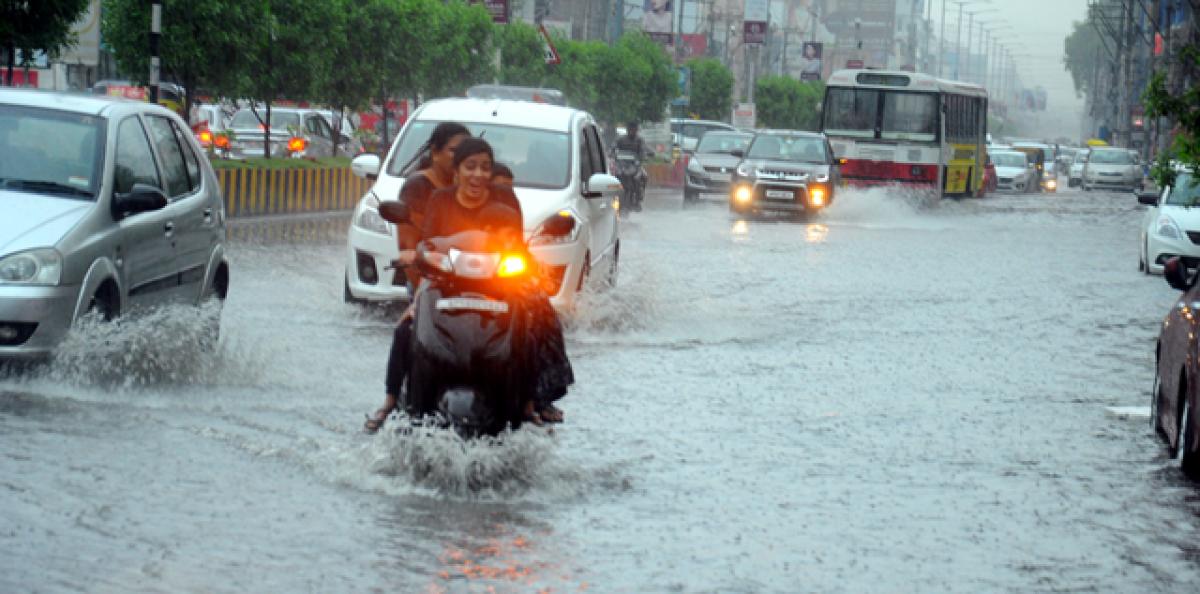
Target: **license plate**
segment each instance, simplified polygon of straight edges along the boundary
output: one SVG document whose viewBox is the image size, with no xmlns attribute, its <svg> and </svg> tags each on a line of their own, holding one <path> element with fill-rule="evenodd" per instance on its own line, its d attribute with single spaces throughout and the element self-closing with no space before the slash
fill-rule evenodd
<svg viewBox="0 0 1200 594">
<path fill-rule="evenodd" d="M 790 199 L 794 197 L 794 193 L 792 191 L 780 190 L 767 190 L 765 194 L 767 198 Z"/>
<path fill-rule="evenodd" d="M 485 299 L 471 298 L 443 298 L 436 301 L 436 309 L 440 311 L 459 311 L 463 310 L 488 312 L 493 313 L 507 313 L 509 310 L 508 302 Z"/>
</svg>

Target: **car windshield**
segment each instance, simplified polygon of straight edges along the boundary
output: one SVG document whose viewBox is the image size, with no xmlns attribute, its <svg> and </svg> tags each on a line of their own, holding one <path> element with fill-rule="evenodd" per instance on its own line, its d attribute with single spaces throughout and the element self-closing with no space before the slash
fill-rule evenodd
<svg viewBox="0 0 1200 594">
<path fill-rule="evenodd" d="M 711 132 L 702 137 L 699 143 L 696 151 L 697 153 L 730 154 L 735 150 L 745 151 L 754 136 L 747 134 L 735 134 Z"/>
<path fill-rule="evenodd" d="M 747 158 L 783 161 L 791 161 L 811 163 L 826 163 L 825 143 L 823 138 L 806 136 L 789 136 L 770 134 L 764 134 L 756 137 L 750 146 Z"/>
<path fill-rule="evenodd" d="M 265 109 L 260 109 L 257 116 L 251 109 L 243 109 L 236 113 L 230 124 L 230 128 L 258 128 L 260 124 L 260 117 L 265 119 L 266 115 Z M 300 123 L 299 113 L 287 112 L 271 111 L 271 129 L 281 130 L 299 129 Z"/>
<path fill-rule="evenodd" d="M 1165 200 L 1165 204 L 1170 205 L 1192 207 L 1197 206 L 1200 201 L 1200 178 L 1196 178 L 1189 172 L 1181 172 L 1177 176 Z"/>
<path fill-rule="evenodd" d="M 95 199 L 100 184 L 104 147 L 104 119 L 100 117 L 39 108 L 8 106 L 0 106 L 0 188 L 85 199 Z"/>
<path fill-rule="evenodd" d="M 491 144 L 495 153 L 496 162 L 509 166 L 514 171 L 514 186 L 544 189 L 559 189 L 567 186 L 570 179 L 570 152 L 569 134 L 562 132 L 490 124 L 466 123 L 472 134 L 483 138 Z M 388 175 L 400 177 L 407 175 L 415 165 L 412 160 L 439 122 L 423 120 L 412 122 L 404 131 L 387 169 Z"/>
<path fill-rule="evenodd" d="M 1114 164 L 1127 165 L 1134 164 L 1130 154 L 1124 150 L 1107 150 L 1105 151 L 1093 151 L 1090 158 L 1089 162 L 1096 164 Z"/>
<path fill-rule="evenodd" d="M 1022 168 L 1026 167 L 1026 161 L 1024 155 L 1017 153 L 997 153 L 992 155 L 992 160 L 997 167 L 1009 167 Z"/>
</svg>

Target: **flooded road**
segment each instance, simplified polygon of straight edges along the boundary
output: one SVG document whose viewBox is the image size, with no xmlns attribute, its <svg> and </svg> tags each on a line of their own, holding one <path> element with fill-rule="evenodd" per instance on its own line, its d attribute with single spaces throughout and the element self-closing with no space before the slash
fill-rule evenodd
<svg viewBox="0 0 1200 594">
<path fill-rule="evenodd" d="M 589 297 L 569 324 L 568 340 L 578 382 L 563 404 L 568 422 L 553 432 L 525 431 L 498 447 L 463 444 L 446 436 L 363 435 L 363 415 L 381 404 L 384 365 L 396 312 L 347 306 L 341 296 L 347 218 L 238 223 L 230 230 L 233 279 L 216 352 L 196 349 L 206 311 L 173 310 L 111 328 L 83 329 L 51 365 L 0 382 L 0 591 L 409 592 L 667 592 L 1194 591 L 1200 588 L 1200 488 L 1183 480 L 1142 419 L 1114 419 L 1104 407 L 1147 405 L 1158 324 L 1176 295 L 1161 279 L 1137 273 L 1138 206 L 1132 196 L 1070 191 L 1048 196 L 1005 196 L 918 208 L 884 190 L 843 194 L 829 212 L 810 222 L 736 221 L 719 205 L 680 211 L 678 197 L 660 194 L 623 226 L 622 272 L 616 291 Z"/>
</svg>

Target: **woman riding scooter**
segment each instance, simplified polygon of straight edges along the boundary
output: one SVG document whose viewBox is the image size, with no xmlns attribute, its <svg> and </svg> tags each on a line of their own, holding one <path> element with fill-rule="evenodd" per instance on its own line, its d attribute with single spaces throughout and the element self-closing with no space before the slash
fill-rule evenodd
<svg viewBox="0 0 1200 594">
<path fill-rule="evenodd" d="M 397 224 L 401 263 L 405 265 L 405 271 L 411 296 L 421 278 L 413 266 L 414 248 L 421 237 L 420 231 L 431 197 L 435 191 L 451 186 L 454 181 L 454 152 L 462 141 L 470 136 L 470 132 L 464 125 L 453 122 L 442 122 L 436 126 L 428 140 L 404 170 L 417 163 L 416 171 L 407 176 L 398 201 L 408 209 L 409 222 Z M 370 434 L 378 431 L 397 407 L 399 397 L 404 385 L 411 359 L 412 316 L 407 311 L 395 331 L 387 367 L 385 404 L 367 419 L 363 429 Z"/>
</svg>

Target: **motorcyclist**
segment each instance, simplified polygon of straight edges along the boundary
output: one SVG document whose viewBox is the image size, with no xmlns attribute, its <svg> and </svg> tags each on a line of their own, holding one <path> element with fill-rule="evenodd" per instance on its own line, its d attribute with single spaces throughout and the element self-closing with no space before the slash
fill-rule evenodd
<svg viewBox="0 0 1200 594">
<path fill-rule="evenodd" d="M 644 166 L 644 160 L 653 154 L 646 144 L 643 138 L 639 136 L 639 122 L 634 121 L 626 123 L 626 134 L 616 140 L 614 153 L 627 151 L 636 155 L 638 171 L 637 180 L 639 186 L 638 196 L 644 196 L 645 187 L 648 178 Z M 640 200 L 629 206 L 634 211 L 641 211 Z"/>
<path fill-rule="evenodd" d="M 429 138 L 405 168 L 406 172 L 415 164 L 416 170 L 410 172 L 400 193 L 398 203 L 405 205 L 409 213 L 410 223 L 396 225 L 401 255 L 400 261 L 404 263 L 410 295 L 420 279 L 412 263 L 414 253 L 413 249 L 421 238 L 420 231 L 432 195 L 436 190 L 451 186 L 455 178 L 453 163 L 454 153 L 460 143 L 471 135 L 467 127 L 455 122 L 443 122 L 436 126 Z M 378 431 L 397 407 L 411 360 L 412 317 L 407 311 L 395 329 L 387 366 L 385 404 L 366 419 L 364 430 L 370 434 Z"/>
<path fill-rule="evenodd" d="M 445 237 L 472 230 L 481 230 L 501 236 L 508 235 L 523 243 L 524 231 L 520 205 L 512 189 L 493 182 L 494 155 L 489 143 L 479 138 L 468 138 L 460 144 L 453 158 L 458 185 L 436 191 L 433 195 L 422 228 L 422 237 Z M 554 401 L 562 397 L 574 380 L 572 368 L 566 355 L 561 326 L 547 296 L 537 283 L 531 283 L 522 294 L 524 309 L 532 318 L 530 348 L 522 367 L 531 370 L 527 382 L 526 419 L 536 424 L 562 421 L 562 412 L 553 405 Z M 417 411 L 422 415 L 431 411 Z"/>
</svg>

